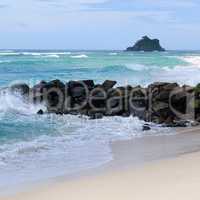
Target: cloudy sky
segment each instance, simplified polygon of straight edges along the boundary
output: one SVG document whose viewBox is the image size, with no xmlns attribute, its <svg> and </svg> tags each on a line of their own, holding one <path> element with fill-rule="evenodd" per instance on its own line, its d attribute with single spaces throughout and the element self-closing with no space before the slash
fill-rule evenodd
<svg viewBox="0 0 200 200">
<path fill-rule="evenodd" d="M 0 3 L 0 48 L 24 48 L 73 49 L 123 49 L 132 44 L 139 38 L 144 35 L 148 35 L 154 38 L 159 38 L 163 46 L 169 49 L 200 49 L 200 4 L 199 0 L 16 0 L 1 0 Z"/>
</svg>

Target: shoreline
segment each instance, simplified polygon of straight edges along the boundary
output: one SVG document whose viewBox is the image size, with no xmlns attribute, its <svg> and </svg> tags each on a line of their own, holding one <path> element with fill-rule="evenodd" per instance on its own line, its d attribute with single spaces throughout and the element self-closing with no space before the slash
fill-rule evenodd
<svg viewBox="0 0 200 200">
<path fill-rule="evenodd" d="M 152 169 L 155 174 L 155 169 L 158 169 L 159 175 L 161 177 L 167 176 L 159 171 L 168 171 L 170 170 L 173 175 L 172 167 L 178 174 L 178 167 L 182 163 L 183 167 L 181 171 L 184 172 L 186 163 L 191 160 L 191 164 L 191 168 L 195 165 L 200 165 L 200 159 L 198 163 L 196 160 L 200 154 L 200 135 L 198 131 L 199 128 L 194 128 L 178 129 L 178 134 L 174 135 L 138 138 L 137 140 L 118 141 L 111 144 L 113 155 L 113 161 L 103 166 L 96 169 L 90 169 L 86 171 L 78 173 L 78 175 L 72 176 L 64 176 L 51 179 L 44 183 L 37 183 L 26 187 L 22 190 L 12 194 L 0 195 L 0 200 L 9 199 L 7 200 L 48 199 L 49 192 L 52 193 L 51 198 L 52 200 L 63 197 L 68 195 L 72 197 L 71 199 L 81 199 L 81 192 L 80 196 L 76 196 L 75 188 L 85 188 L 86 189 L 80 189 L 83 193 L 88 192 L 88 199 L 93 198 L 99 195 L 104 199 L 106 199 L 106 195 L 102 197 L 100 194 L 101 189 L 93 185 L 104 184 L 110 189 L 107 192 L 111 195 L 109 199 L 117 198 L 114 193 L 114 189 L 119 187 L 120 180 L 125 181 L 123 188 L 120 190 L 127 190 L 127 192 L 131 194 L 131 189 L 129 185 L 134 185 L 134 187 L 138 187 L 135 181 L 135 177 L 139 180 L 139 173 L 144 183 L 144 188 L 146 191 L 146 181 L 145 177 L 151 176 Z M 184 179 L 190 175 L 182 173 Z M 152 186 L 156 184 L 152 178 Z M 141 159 L 139 163 L 136 155 Z M 85 186 L 87 180 L 88 187 Z M 133 176 L 133 180 L 129 179 Z M 159 183 L 163 183 L 161 179 Z M 116 179 L 116 182 L 111 180 Z M 184 133 L 180 132 L 184 130 Z M 66 191 L 62 189 L 66 188 Z M 143 195 L 142 191 L 140 195 Z"/>
</svg>

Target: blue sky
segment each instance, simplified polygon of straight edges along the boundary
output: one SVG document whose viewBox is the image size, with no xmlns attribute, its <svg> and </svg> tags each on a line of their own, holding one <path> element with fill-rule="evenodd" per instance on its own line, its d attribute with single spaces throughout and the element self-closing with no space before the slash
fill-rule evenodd
<svg viewBox="0 0 200 200">
<path fill-rule="evenodd" d="M 1 33 L 0 48 L 19 48 L 78 49 L 123 49 L 132 44 L 138 39 L 144 35 L 148 35 L 151 37 L 160 39 L 163 46 L 168 49 L 200 49 L 200 4 L 199 0 L 16 0 L 0 0 L 0 31 Z"/>
</svg>

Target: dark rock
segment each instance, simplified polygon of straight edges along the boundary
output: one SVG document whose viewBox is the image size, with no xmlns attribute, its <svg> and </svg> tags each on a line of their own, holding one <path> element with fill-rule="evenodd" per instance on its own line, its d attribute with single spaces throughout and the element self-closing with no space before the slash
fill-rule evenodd
<svg viewBox="0 0 200 200">
<path fill-rule="evenodd" d="M 143 131 L 147 131 L 151 130 L 151 126 L 150 128 L 149 124 L 144 124 L 142 128 Z"/>
<path fill-rule="evenodd" d="M 18 83 L 20 84 L 15 84 L 10 87 L 11 92 L 15 92 L 20 94 L 24 96 L 28 96 L 30 89 L 28 85 L 24 83 Z"/>
<path fill-rule="evenodd" d="M 195 114 L 195 120 L 200 122 L 200 84 L 195 87 L 192 87 L 185 85 L 181 88 L 177 83 L 157 82 L 152 84 L 145 88 L 138 86 L 134 87 L 130 86 L 118 87 L 113 88 L 117 82 L 115 81 L 106 80 L 103 84 L 95 85 L 92 80 L 75 81 L 71 81 L 65 84 L 59 80 L 55 80 L 48 82 L 42 81 L 31 89 L 25 84 L 18 84 L 11 87 L 11 91 L 20 91 L 21 94 L 32 94 L 30 95 L 35 101 L 38 97 L 40 102 L 42 102 L 46 105 L 47 113 L 63 114 L 86 115 L 93 119 L 98 119 L 104 116 L 120 116 L 127 117 L 131 115 L 136 116 L 147 122 L 154 122 L 160 124 L 164 124 L 167 126 L 181 127 L 186 126 L 182 119 L 193 119 Z M 196 112 L 194 113 L 187 113 L 189 105 Z M 39 110 L 37 114 L 43 114 L 43 110 Z"/>
<path fill-rule="evenodd" d="M 143 51 L 147 52 L 154 51 L 165 51 L 165 49 L 161 47 L 160 43 L 158 39 L 150 39 L 149 37 L 145 36 L 141 39 L 142 40 L 137 41 L 135 45 L 133 47 L 129 47 L 128 46 L 127 51 Z"/>
<path fill-rule="evenodd" d="M 94 84 L 93 80 L 83 80 L 81 81 L 71 81 L 67 83 L 68 93 L 71 97 L 75 98 L 79 98 L 84 96 L 88 96 L 89 95 L 89 91 L 90 91 L 94 88 Z"/>
<path fill-rule="evenodd" d="M 59 80 L 53 80 L 49 82 L 48 81 L 45 85 L 45 82 L 41 82 L 44 83 L 45 86 L 43 87 L 48 90 L 51 89 L 60 89 L 62 91 L 66 90 L 65 89 L 65 84 Z"/>
<path fill-rule="evenodd" d="M 147 94 L 147 90 L 145 88 L 141 88 L 140 86 L 133 88 L 131 92 L 130 91 L 129 104 L 129 109 L 131 114 L 133 114 L 133 116 L 136 116 L 143 120 L 146 120 L 147 118 L 148 102 Z"/>
<path fill-rule="evenodd" d="M 37 113 L 39 115 L 43 115 L 44 113 L 44 111 L 40 109 Z"/>
<path fill-rule="evenodd" d="M 104 83 L 102 85 L 102 87 L 106 90 L 104 91 L 108 91 L 108 90 L 113 88 L 117 83 L 116 81 L 108 80 L 104 81 Z"/>
<path fill-rule="evenodd" d="M 45 81 L 41 81 L 41 82 L 35 85 L 32 89 L 33 92 L 36 93 L 42 93 L 45 86 L 46 86 L 47 82 Z"/>
<path fill-rule="evenodd" d="M 63 111 L 65 100 L 65 84 L 59 80 L 54 80 L 49 82 L 44 85 L 43 92 L 42 94 L 44 99 L 42 100 L 46 103 L 48 112 L 53 113 L 63 113 Z"/>
<path fill-rule="evenodd" d="M 41 82 L 37 84 L 32 88 L 31 87 L 30 93 L 31 97 L 30 95 L 31 101 L 33 101 L 35 103 L 41 103 L 43 100 L 44 93 L 44 89 L 47 83 L 48 82 L 42 81 Z"/>
<path fill-rule="evenodd" d="M 106 108 L 106 103 L 108 95 L 107 94 L 105 90 L 100 87 L 95 87 L 91 92 L 90 90 L 90 94 L 88 100 L 89 108 L 90 108 L 96 112 L 98 111 L 100 112 L 104 112 L 105 114 Z"/>
<path fill-rule="evenodd" d="M 93 89 L 95 85 L 93 80 L 83 80 L 82 82 L 87 86 L 89 90 L 92 90 Z"/>
<path fill-rule="evenodd" d="M 190 122 L 186 120 L 179 120 L 181 121 L 176 121 L 170 124 L 171 123 L 163 125 L 165 127 L 175 127 L 173 128 L 178 127 L 176 128 L 181 127 L 188 127 L 190 124 Z"/>
<path fill-rule="evenodd" d="M 97 119 L 102 119 L 104 115 L 101 113 L 93 113 L 95 114 L 91 114 L 89 115 L 90 119 L 94 119 L 92 120 Z"/>
</svg>

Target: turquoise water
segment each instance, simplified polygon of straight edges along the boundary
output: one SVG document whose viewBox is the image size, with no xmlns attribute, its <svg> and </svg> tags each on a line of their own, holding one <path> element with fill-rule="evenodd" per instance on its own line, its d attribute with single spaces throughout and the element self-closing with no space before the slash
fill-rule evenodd
<svg viewBox="0 0 200 200">
<path fill-rule="evenodd" d="M 36 113 L 43 105 L 27 105 L 19 96 L 15 96 L 8 93 L 4 94 L 0 93 L 0 186 L 15 184 L 31 181 L 36 181 L 42 179 L 66 174 L 70 174 L 85 169 L 98 166 L 111 160 L 112 156 L 109 146 L 110 141 L 150 135 L 155 135 L 160 134 L 160 129 L 157 125 L 148 133 L 142 132 L 142 125 L 145 123 L 135 118 L 129 118 L 113 117 L 95 121 L 91 121 L 86 118 L 80 118 L 76 116 L 56 116 L 52 115 L 44 116 L 37 116 Z M 22 50 L 14 51 L 2 51 L 0 53 L 0 87 L 4 87 L 16 82 L 26 82 L 31 86 L 42 80 L 46 80 L 59 79 L 64 81 L 86 79 L 92 79 L 99 83 L 107 79 L 113 79 L 118 81 L 118 85 L 126 84 L 139 85 L 137 84 L 146 85 L 155 81 L 173 81 L 183 84 L 189 84 L 194 85 L 200 82 L 200 52 L 187 52 L 173 51 L 169 52 L 137 53 L 114 51 L 32 51 Z M 162 134 L 167 134 L 172 131 L 166 129 L 162 129 Z"/>
</svg>

